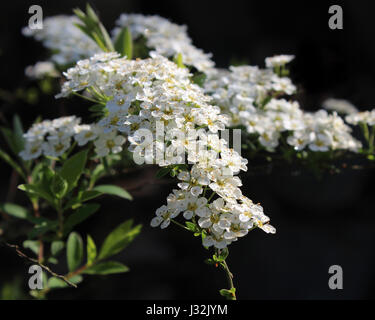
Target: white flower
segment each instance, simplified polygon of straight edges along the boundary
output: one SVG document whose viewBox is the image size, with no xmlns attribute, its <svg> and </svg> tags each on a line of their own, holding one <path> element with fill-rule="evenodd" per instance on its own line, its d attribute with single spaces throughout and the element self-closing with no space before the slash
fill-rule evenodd
<svg viewBox="0 0 375 320">
<path fill-rule="evenodd" d="M 92 141 L 96 139 L 98 135 L 98 130 L 95 125 L 81 125 L 77 127 L 75 136 L 74 137 L 80 147 L 85 145 L 90 141 Z"/>
<path fill-rule="evenodd" d="M 304 149 L 307 144 L 311 141 L 310 136 L 309 134 L 304 131 L 294 131 L 293 134 L 294 135 L 288 136 L 287 141 L 288 144 L 294 147 L 295 150 L 299 151 Z"/>
<path fill-rule="evenodd" d="M 155 15 L 153 16 L 146 16 L 138 14 L 122 14 L 116 22 L 116 27 L 112 32 L 114 40 L 124 27 L 128 27 L 132 35 L 133 39 L 137 40 L 141 37 L 145 38 L 147 43 L 147 47 L 151 49 L 158 54 L 170 58 L 176 58 L 178 54 L 181 54 L 183 63 L 194 67 L 198 70 L 204 72 L 208 72 L 213 69 L 214 63 L 210 58 L 212 54 L 207 54 L 192 45 L 191 40 L 187 33 L 187 28 L 185 25 L 181 26 L 175 24 L 164 18 Z"/>
<path fill-rule="evenodd" d="M 186 206 L 183 211 L 183 215 L 185 219 L 190 220 L 193 216 L 197 215 L 200 216 L 205 214 L 205 213 L 208 209 L 206 205 L 207 203 L 207 199 L 203 197 L 198 197 L 190 195 L 186 200 Z"/>
<path fill-rule="evenodd" d="M 179 213 L 175 210 L 168 209 L 167 206 L 163 206 L 156 210 L 156 217 L 154 217 L 151 221 L 151 226 L 154 227 L 160 226 L 161 229 L 165 229 L 170 223 L 171 219 L 175 218 L 178 214 Z"/>
<path fill-rule="evenodd" d="M 63 155 L 70 147 L 71 143 L 71 139 L 70 138 L 60 139 L 52 137 L 52 138 L 48 140 L 49 141 L 43 143 L 42 148 L 43 146 L 43 151 L 46 156 L 55 157 L 59 157 Z"/>
<path fill-rule="evenodd" d="M 122 145 L 125 143 L 126 139 L 122 135 L 118 135 L 116 131 L 104 133 L 100 133 L 98 138 L 94 143 L 96 148 L 96 152 L 99 157 L 103 157 L 109 154 L 110 153 L 118 153 L 122 151 Z"/>
<path fill-rule="evenodd" d="M 28 27 L 24 27 L 22 31 L 25 36 L 33 36 L 37 40 L 43 42 L 43 45 L 55 53 L 52 56 L 51 60 L 59 65 L 66 65 L 77 61 L 83 58 L 89 57 L 96 53 L 102 51 L 95 42 L 74 25 L 80 22 L 76 16 L 72 16 L 58 15 L 59 16 L 48 17 L 43 19 L 43 29 L 32 29 Z"/>
<path fill-rule="evenodd" d="M 311 133 L 310 137 L 312 142 L 309 144 L 309 148 L 313 151 L 320 151 L 324 152 L 329 150 L 329 148 L 332 143 L 332 138 L 328 135 L 320 133 Z"/>
<path fill-rule="evenodd" d="M 373 111 L 368 111 L 351 113 L 350 115 L 346 116 L 345 120 L 350 124 L 357 125 L 361 123 L 363 123 L 367 124 L 371 126 L 375 125 L 375 109 L 371 110 Z"/>
<path fill-rule="evenodd" d="M 33 140 L 26 143 L 25 148 L 24 150 L 20 152 L 19 156 L 24 160 L 26 161 L 38 158 L 42 153 L 43 149 L 42 148 L 42 140 Z"/>
<path fill-rule="evenodd" d="M 47 120 L 34 124 L 24 135 L 25 143 L 25 147 L 23 151 L 21 151 L 20 156 L 25 160 L 35 159 L 42 155 L 54 157 L 61 157 L 71 146 L 71 139 L 78 131 L 80 127 L 80 119 L 73 116 L 68 117 L 63 117 L 52 120 Z"/>
<path fill-rule="evenodd" d="M 323 108 L 327 109 L 328 110 L 336 111 L 345 114 L 350 114 L 358 112 L 358 110 L 353 104 L 346 100 L 342 99 L 337 99 L 329 98 L 331 99 L 326 99 L 322 104 Z"/>
<path fill-rule="evenodd" d="M 56 69 L 53 63 L 52 63 L 48 61 L 40 61 L 42 62 L 37 62 L 35 65 L 26 67 L 25 72 L 26 76 L 30 78 L 37 79 L 41 79 L 47 76 L 50 77 L 58 77 L 59 73 Z"/>
<path fill-rule="evenodd" d="M 269 68 L 279 67 L 284 65 L 292 61 L 295 57 L 294 55 L 275 55 L 277 56 L 269 57 L 265 59 L 266 67 Z"/>
<path fill-rule="evenodd" d="M 279 144 L 278 140 L 279 140 L 280 135 L 279 132 L 270 128 L 269 130 L 262 133 L 259 138 L 259 142 L 267 149 L 272 150 L 276 148 Z"/>
</svg>

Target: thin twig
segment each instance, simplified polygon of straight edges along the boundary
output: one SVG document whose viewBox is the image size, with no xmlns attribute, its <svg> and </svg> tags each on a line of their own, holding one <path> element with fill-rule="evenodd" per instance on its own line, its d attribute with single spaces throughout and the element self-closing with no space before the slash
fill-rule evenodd
<svg viewBox="0 0 375 320">
<path fill-rule="evenodd" d="M 49 273 L 53 276 L 57 278 L 59 278 L 66 282 L 69 285 L 75 288 L 77 288 L 77 285 L 68 280 L 66 277 L 55 273 L 49 267 L 44 265 L 37 260 L 28 256 L 21 251 L 18 245 L 14 245 L 7 243 L 5 243 L 5 245 L 11 248 L 15 249 L 15 250 L 18 255 L 19 256 L 36 264 L 37 264 L 43 269 Z"/>
<path fill-rule="evenodd" d="M 230 270 L 225 260 L 222 263 L 223 268 L 225 271 L 227 276 L 229 287 L 230 285 L 230 289 L 235 289 L 233 281 L 233 275 Z M 236 296 L 235 291 L 232 292 L 233 296 L 234 301 L 235 300 L 237 299 Z"/>
</svg>

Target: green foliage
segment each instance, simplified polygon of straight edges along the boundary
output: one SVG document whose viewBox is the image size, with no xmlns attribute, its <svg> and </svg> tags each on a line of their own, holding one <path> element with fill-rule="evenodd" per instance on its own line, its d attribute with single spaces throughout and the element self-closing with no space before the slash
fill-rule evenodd
<svg viewBox="0 0 375 320">
<path fill-rule="evenodd" d="M 26 184 L 21 184 L 23 185 L 19 185 L 18 188 L 19 189 L 25 192 L 32 198 L 33 196 L 42 198 L 49 202 L 53 206 L 55 202 L 53 197 L 49 190 L 45 190 L 42 185 Z"/>
<path fill-rule="evenodd" d="M 183 58 L 181 53 L 178 53 L 176 57 L 174 58 L 174 62 L 176 63 L 179 68 L 186 68 L 184 64 L 183 63 Z"/>
<path fill-rule="evenodd" d="M 161 170 L 160 168 L 156 174 L 156 178 L 161 178 L 169 174 L 170 174 L 171 177 L 176 177 L 178 174 L 180 172 L 187 169 L 185 168 L 187 168 L 185 164 L 179 164 L 175 165 L 170 165 L 166 167 L 162 167 Z"/>
<path fill-rule="evenodd" d="M 19 116 L 16 114 L 13 118 L 13 126 L 12 130 L 4 127 L 0 128 L 1 131 L 8 145 L 8 146 L 14 154 L 14 155 L 18 156 L 19 152 L 23 150 L 24 146 L 24 142 L 23 133 L 24 133 L 22 123 Z"/>
<path fill-rule="evenodd" d="M 125 56 L 128 58 L 127 59 L 131 60 L 133 56 L 133 43 L 131 34 L 129 28 L 126 27 L 121 30 L 116 39 L 114 46 L 116 51 L 122 55 L 120 56 Z"/>
<path fill-rule="evenodd" d="M 83 273 L 93 275 L 107 275 L 111 274 L 128 272 L 129 268 L 126 266 L 118 262 L 114 261 L 105 261 L 107 262 L 102 262 L 92 266 L 87 269 L 83 271 Z"/>
<path fill-rule="evenodd" d="M 218 262 L 222 262 L 226 260 L 229 254 L 229 252 L 228 248 L 223 248 L 225 249 L 221 249 L 218 254 L 213 256 L 213 259 Z"/>
<path fill-rule="evenodd" d="M 68 190 L 68 183 L 60 174 L 56 173 L 55 172 L 53 179 L 52 178 L 51 190 L 54 195 L 57 199 L 59 199 L 63 198 Z"/>
<path fill-rule="evenodd" d="M 22 277 L 17 277 L 12 280 L 4 283 L 3 283 L 1 287 L 0 288 L 0 300 L 25 300 L 26 298 L 23 291 L 24 283 L 24 281 Z"/>
<path fill-rule="evenodd" d="M 191 231 L 195 233 L 200 231 L 200 228 L 194 223 L 186 221 L 185 224 L 187 228 Z"/>
<path fill-rule="evenodd" d="M 4 151 L 0 149 L 0 158 L 13 168 L 19 175 L 25 179 L 27 179 L 26 178 L 20 165 L 14 160 L 13 160 L 11 156 L 9 155 Z"/>
<path fill-rule="evenodd" d="M 81 265 L 83 258 L 83 242 L 81 237 L 78 233 L 74 232 L 72 232 L 69 236 L 67 243 L 67 259 L 68 267 L 71 272 L 75 270 Z"/>
<path fill-rule="evenodd" d="M 25 142 L 23 136 L 24 132 L 23 128 L 22 123 L 19 116 L 16 113 L 13 118 L 13 133 L 14 147 L 17 152 L 17 154 L 21 151 L 23 150 Z"/>
<path fill-rule="evenodd" d="M 133 220 L 128 220 L 123 223 L 113 230 L 106 238 L 101 248 L 99 255 L 98 260 L 102 260 L 106 258 L 110 257 L 118 253 L 124 249 L 128 244 L 134 240 L 134 239 L 139 233 L 141 229 L 141 225 L 138 225 L 132 228 Z"/>
<path fill-rule="evenodd" d="M 61 169 L 60 173 L 61 177 L 67 181 L 68 185 L 68 191 L 69 191 L 74 188 L 76 184 L 84 170 L 86 164 L 88 151 L 87 150 L 83 150 L 83 151 L 77 153 L 67 160 L 66 160 Z"/>
<path fill-rule="evenodd" d="M 92 190 L 97 191 L 103 194 L 114 195 L 128 200 L 132 200 L 132 196 L 125 190 L 124 189 L 114 185 L 101 185 L 97 186 Z"/>
<path fill-rule="evenodd" d="M 34 228 L 28 233 L 28 237 L 29 239 L 33 239 L 46 233 L 50 231 L 56 230 L 58 223 L 57 221 L 52 221 L 45 218 L 42 218 L 40 222 L 40 223 L 35 224 Z"/>
<path fill-rule="evenodd" d="M 224 297 L 228 300 L 236 300 L 235 291 L 237 290 L 234 288 L 230 288 L 232 289 L 227 290 L 229 289 L 221 289 L 220 291 L 220 295 Z"/>
<path fill-rule="evenodd" d="M 92 265 L 95 260 L 97 256 L 97 250 L 96 245 L 94 241 L 90 235 L 87 235 L 87 265 Z"/>
<path fill-rule="evenodd" d="M 78 8 L 73 10 L 77 17 L 81 20 L 81 24 L 76 24 L 77 27 L 84 33 L 96 42 L 101 49 L 105 52 L 112 52 L 116 50 L 113 45 L 110 37 L 108 33 L 96 14 L 89 4 L 87 4 L 86 9 L 86 13 L 79 9 Z"/>
<path fill-rule="evenodd" d="M 170 168 L 168 167 L 164 167 L 160 169 L 159 169 L 157 173 L 156 174 L 156 178 L 161 178 L 169 174 L 170 172 Z"/>
<path fill-rule="evenodd" d="M 201 87 L 205 86 L 204 85 L 204 83 L 207 77 L 206 74 L 202 73 L 195 73 L 191 78 L 192 82 L 196 84 Z"/>
<path fill-rule="evenodd" d="M 0 210 L 5 213 L 14 217 L 21 219 L 29 219 L 31 216 L 30 211 L 25 208 L 15 204 L 11 203 L 0 203 Z"/>
<path fill-rule="evenodd" d="M 38 255 L 39 251 L 39 241 L 27 240 L 23 242 L 23 247 L 27 249 L 29 249 L 34 252 L 34 254 Z"/>
<path fill-rule="evenodd" d="M 87 219 L 100 209 L 100 205 L 98 204 L 86 204 L 88 205 L 84 205 L 73 212 L 66 220 L 64 224 L 64 234 L 66 234 L 70 232 L 75 226 L 81 223 Z"/>
<path fill-rule="evenodd" d="M 56 256 L 64 249 L 65 245 L 64 241 L 62 241 L 56 240 L 58 241 L 53 241 L 51 244 L 51 254 L 54 256 Z"/>
</svg>

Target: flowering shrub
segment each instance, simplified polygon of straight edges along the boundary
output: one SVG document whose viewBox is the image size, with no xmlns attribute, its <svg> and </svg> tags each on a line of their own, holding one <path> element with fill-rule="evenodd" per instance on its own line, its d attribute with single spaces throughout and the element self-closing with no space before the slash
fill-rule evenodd
<svg viewBox="0 0 375 320">
<path fill-rule="evenodd" d="M 257 156 L 268 162 L 279 157 L 288 161 L 309 161 L 318 164 L 321 159 L 330 163 L 348 152 L 366 156 L 369 161 L 374 160 L 375 112 L 359 112 L 345 102 L 334 100 L 326 101 L 325 108 L 314 113 L 302 111 L 297 101 L 291 99 L 296 92 L 296 87 L 291 81 L 286 65 L 295 58 L 289 54 L 265 59 L 265 70 L 255 66 L 232 66 L 227 70 L 216 69 L 210 55 L 195 47 L 188 35 L 186 26 L 179 26 L 161 17 L 125 13 L 120 16 L 112 33 L 108 33 L 93 10 L 88 6 L 86 12 L 75 10 L 76 16 L 59 16 L 46 19 L 44 30 L 22 29 L 25 35 L 35 37 L 53 52 L 50 61 L 40 62 L 25 71 L 31 78 L 58 77 L 58 70 L 63 72 L 64 82 L 56 98 L 61 99 L 76 96 L 93 104 L 89 109 L 95 121 L 83 124 L 77 115 L 35 122 L 25 134 L 18 118 L 13 132 L 8 130 L 8 142 L 16 157 L 10 156 L 2 151 L 0 155 L 26 182 L 18 187 L 29 196 L 34 214 L 16 204 L 4 203 L 1 208 L 5 213 L 30 221 L 34 226 L 23 246 L 36 252 L 38 264 L 57 263 L 57 255 L 66 246 L 69 273 L 63 277 L 52 273 L 43 292 L 34 291 L 33 296 L 44 297 L 49 290 L 67 285 L 75 285 L 82 280 L 81 274 L 108 274 L 128 271 L 127 267 L 115 261 L 103 261 L 124 249 L 140 231 L 140 226 L 132 227 L 132 220 L 126 221 L 108 235 L 97 255 L 94 240 L 87 235 L 87 263 L 82 263 L 83 240 L 73 229 L 97 211 L 100 205 L 85 203 L 104 194 L 115 195 L 131 201 L 131 196 L 123 189 L 113 185 L 96 185 L 100 178 L 116 174 L 116 170 L 127 165 L 123 160 L 131 154 L 135 164 L 154 164 L 160 167 L 158 178 L 169 174 L 176 179 L 176 187 L 150 219 L 151 226 L 166 229 L 171 223 L 200 237 L 204 247 L 213 251 L 212 257 L 206 262 L 224 268 L 230 287 L 219 292 L 228 299 L 237 298 L 232 276 L 226 261 L 229 253 L 228 246 L 257 228 L 271 234 L 276 232 L 261 206 L 242 194 L 239 173 L 247 170 L 248 161 Z M 242 149 L 246 152 L 247 160 L 221 133 L 227 128 L 242 129 Z M 366 146 L 353 136 L 348 124 L 361 126 Z M 51 254 L 45 257 L 44 243 L 50 244 Z M 49 218 L 50 211 L 56 211 L 55 218 Z M 344 120 L 339 114 L 344 112 L 349 113 Z"/>
</svg>

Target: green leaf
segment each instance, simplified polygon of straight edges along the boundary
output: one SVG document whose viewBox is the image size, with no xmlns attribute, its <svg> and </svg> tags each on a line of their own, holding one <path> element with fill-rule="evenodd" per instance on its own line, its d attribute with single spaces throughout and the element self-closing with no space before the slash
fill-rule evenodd
<svg viewBox="0 0 375 320">
<path fill-rule="evenodd" d="M 62 178 L 60 174 L 56 173 L 55 174 L 52 180 L 51 189 L 52 192 L 57 199 L 59 199 L 63 198 L 66 193 L 68 189 L 68 184 L 66 180 Z"/>
<path fill-rule="evenodd" d="M 26 180 L 26 177 L 20 165 L 7 154 L 7 153 L 0 149 L 0 158 L 7 163 L 22 177 Z"/>
<path fill-rule="evenodd" d="M 94 241 L 90 235 L 87 235 L 87 265 L 91 265 L 94 262 L 97 255 L 97 251 L 96 246 Z"/>
<path fill-rule="evenodd" d="M 52 204 L 54 203 L 54 201 L 53 197 L 40 186 L 36 185 L 28 184 L 23 184 L 18 186 L 18 189 L 24 191 L 30 195 L 32 195 L 43 198 Z"/>
<path fill-rule="evenodd" d="M 67 260 L 69 271 L 72 272 L 78 268 L 81 265 L 83 257 L 83 242 L 81 237 L 78 233 L 74 232 L 72 232 L 69 236 L 67 243 Z"/>
<path fill-rule="evenodd" d="M 66 205 L 65 204 L 64 210 L 71 208 L 75 209 L 79 207 L 82 203 L 95 198 L 104 194 L 100 192 L 93 190 L 87 190 L 89 191 L 84 191 L 80 193 L 77 197 L 70 199 Z"/>
<path fill-rule="evenodd" d="M 28 238 L 31 239 L 36 238 L 36 237 L 44 234 L 49 231 L 56 229 L 58 225 L 58 222 L 56 221 L 50 221 L 46 219 L 40 224 L 35 226 L 28 234 Z"/>
<path fill-rule="evenodd" d="M 0 129 L 8 146 L 15 155 L 18 155 L 17 148 L 14 135 L 12 131 L 8 128 L 2 127 Z"/>
<path fill-rule="evenodd" d="M 53 241 L 51 245 L 51 253 L 54 257 L 55 256 L 65 247 L 65 243 L 62 241 Z"/>
<path fill-rule="evenodd" d="M 101 34 L 104 40 L 104 42 L 108 51 L 111 52 L 115 51 L 114 47 L 112 43 L 112 41 L 108 33 L 103 25 L 99 21 L 99 25 L 98 26 Z"/>
<path fill-rule="evenodd" d="M 48 263 L 54 264 L 58 264 L 58 260 L 54 257 L 49 257 L 47 261 L 48 261 Z"/>
<path fill-rule="evenodd" d="M 91 200 L 98 197 L 99 196 L 103 195 L 103 193 L 97 190 L 89 190 L 82 192 L 82 193 L 79 198 L 80 203 L 81 202 L 85 202 L 89 200 Z"/>
<path fill-rule="evenodd" d="M 185 68 L 185 65 L 183 63 L 183 58 L 181 53 L 177 53 L 179 54 L 175 57 L 174 61 L 180 69 L 181 68 Z"/>
<path fill-rule="evenodd" d="M 29 211 L 25 208 L 15 204 L 11 203 L 0 203 L 0 210 L 6 213 L 7 214 L 20 219 L 29 219 L 31 215 Z"/>
<path fill-rule="evenodd" d="M 75 284 L 78 284 L 82 282 L 83 281 L 83 277 L 80 275 L 76 275 L 72 277 L 68 280 L 71 282 Z"/>
<path fill-rule="evenodd" d="M 204 262 L 209 265 L 214 265 L 217 263 L 212 259 L 206 259 Z"/>
<path fill-rule="evenodd" d="M 104 52 L 108 52 L 108 50 L 100 37 L 96 32 L 92 32 L 91 35 L 92 38 Z"/>
<path fill-rule="evenodd" d="M 104 194 L 114 195 L 125 199 L 131 200 L 133 199 L 131 195 L 124 189 L 120 187 L 113 185 L 98 185 L 100 186 L 96 186 L 93 190 L 98 191 Z"/>
<path fill-rule="evenodd" d="M 82 30 L 86 34 L 95 41 L 102 50 L 107 52 L 111 52 L 115 51 L 111 39 L 108 34 L 108 33 L 100 21 L 97 15 L 90 5 L 86 5 L 86 13 L 79 9 L 74 9 L 73 11 L 81 21 L 82 21 L 83 25 L 76 24 L 76 26 Z"/>
<path fill-rule="evenodd" d="M 159 169 L 157 173 L 156 174 L 156 178 L 161 178 L 169 174 L 170 170 L 170 168 L 169 167 L 166 167 Z"/>
<path fill-rule="evenodd" d="M 224 297 L 229 300 L 234 300 L 235 298 L 235 288 L 230 289 L 232 290 L 225 289 L 221 289 L 220 291 L 220 295 Z"/>
<path fill-rule="evenodd" d="M 112 231 L 106 238 L 101 248 L 98 260 L 101 260 L 107 258 L 116 254 L 123 250 L 139 233 L 141 229 L 142 225 L 138 225 L 132 229 L 133 220 L 127 220 Z"/>
<path fill-rule="evenodd" d="M 32 251 L 33 251 L 37 256 L 39 252 L 40 242 L 36 240 L 35 241 L 31 240 L 27 240 L 23 242 L 23 247 Z"/>
<path fill-rule="evenodd" d="M 59 278 L 55 277 L 50 277 L 48 281 L 47 287 L 51 289 L 64 288 L 68 287 L 68 284 L 66 282 Z"/>
<path fill-rule="evenodd" d="M 89 106 L 89 111 L 94 112 L 103 112 L 105 109 L 105 105 L 101 104 L 96 104 L 94 105 L 90 107 Z"/>
<path fill-rule="evenodd" d="M 131 60 L 133 55 L 133 43 L 131 33 L 129 29 L 130 28 L 124 27 L 118 35 L 114 44 L 116 51 L 122 55 L 127 57 L 127 59 Z"/>
<path fill-rule="evenodd" d="M 99 23 L 100 21 L 98 17 L 95 12 L 89 4 L 87 2 L 86 9 L 86 14 L 89 19 L 93 22 L 95 23 Z"/>
<path fill-rule="evenodd" d="M 79 152 L 74 155 L 65 162 L 60 172 L 61 177 L 67 181 L 68 185 L 68 191 L 70 191 L 76 184 L 84 170 L 86 164 L 88 151 L 84 149 L 84 151 Z"/>
<path fill-rule="evenodd" d="M 92 203 L 94 204 L 88 204 L 81 207 L 74 211 L 66 220 L 64 224 L 64 234 L 66 234 L 70 232 L 75 226 L 81 223 L 91 216 L 93 214 L 100 208 L 100 204 L 96 204 Z"/>
<path fill-rule="evenodd" d="M 99 178 L 106 172 L 105 167 L 102 163 L 101 163 L 96 166 L 96 167 L 91 173 L 90 182 L 90 186 L 94 186 L 94 185 Z"/>
<path fill-rule="evenodd" d="M 69 287 L 68 283 L 61 279 L 56 277 L 51 277 L 50 279 L 49 277 L 48 283 L 47 285 L 49 289 L 52 289 L 65 288 Z M 77 275 L 70 278 L 69 281 L 75 284 L 81 283 L 83 279 L 81 275 Z"/>
<path fill-rule="evenodd" d="M 72 10 L 75 15 L 77 15 L 77 16 L 81 21 L 85 21 L 86 17 L 86 14 L 81 10 L 82 9 L 76 8 Z"/>
<path fill-rule="evenodd" d="M 195 223 L 190 222 L 186 221 L 185 223 L 188 229 L 193 232 L 198 232 L 199 230 L 199 229 Z M 200 233 L 199 234 L 200 236 Z"/>
<path fill-rule="evenodd" d="M 198 73 L 196 74 L 191 78 L 192 82 L 196 84 L 201 87 L 205 86 L 204 85 L 204 83 L 207 77 L 206 74 L 202 73 Z"/>
<path fill-rule="evenodd" d="M 226 260 L 227 256 L 228 258 L 229 252 L 228 248 L 223 248 L 225 249 L 221 249 L 220 252 L 219 259 L 222 261 Z"/>
<path fill-rule="evenodd" d="M 111 274 L 128 272 L 129 271 L 128 267 L 118 262 L 114 261 L 107 261 L 100 263 L 96 264 L 89 268 L 83 271 L 83 273 L 93 275 L 107 275 Z"/>
<path fill-rule="evenodd" d="M 17 154 L 23 150 L 24 148 L 24 142 L 23 133 L 24 135 L 22 123 L 19 116 L 16 113 L 13 118 L 13 131 L 15 148 L 17 152 Z"/>
</svg>

